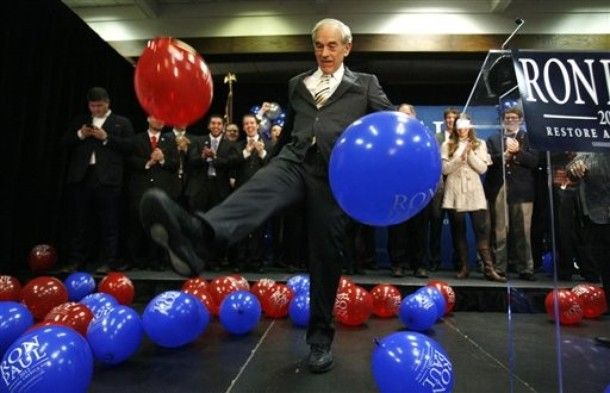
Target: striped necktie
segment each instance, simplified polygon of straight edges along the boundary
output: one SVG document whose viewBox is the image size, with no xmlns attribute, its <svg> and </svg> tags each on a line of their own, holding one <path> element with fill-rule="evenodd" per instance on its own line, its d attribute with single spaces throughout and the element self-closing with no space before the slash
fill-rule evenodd
<svg viewBox="0 0 610 393">
<path fill-rule="evenodd" d="M 319 108 L 324 105 L 324 104 L 329 97 L 330 89 L 330 79 L 331 75 L 327 74 L 323 74 L 320 78 L 315 90 L 314 98 L 317 108 Z"/>
</svg>

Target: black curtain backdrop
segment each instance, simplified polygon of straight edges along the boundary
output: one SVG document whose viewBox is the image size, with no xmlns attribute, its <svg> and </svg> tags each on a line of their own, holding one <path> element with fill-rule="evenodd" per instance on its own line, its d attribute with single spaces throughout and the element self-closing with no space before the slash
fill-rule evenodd
<svg viewBox="0 0 610 393">
<path fill-rule="evenodd" d="M 130 118 L 137 130 L 143 128 L 145 117 L 137 103 L 133 87 L 133 66 L 99 37 L 76 15 L 58 0 L 21 0 L 1 4 L 3 20 L 0 37 L 0 112 L 4 127 L 1 135 L 2 169 L 0 226 L 2 230 L 0 241 L 0 273 L 11 273 L 25 269 L 27 255 L 32 246 L 39 243 L 49 243 L 58 246 L 62 255 L 61 238 L 67 224 L 63 192 L 66 155 L 59 144 L 59 140 L 71 118 L 81 112 L 87 112 L 86 91 L 93 86 L 107 87 L 111 97 L 111 109 Z"/>
</svg>

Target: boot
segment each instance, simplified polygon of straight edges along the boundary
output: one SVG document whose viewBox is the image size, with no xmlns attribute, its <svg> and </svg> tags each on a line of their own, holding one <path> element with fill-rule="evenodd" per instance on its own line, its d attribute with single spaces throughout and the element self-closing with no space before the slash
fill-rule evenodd
<svg viewBox="0 0 610 393">
<path fill-rule="evenodd" d="M 483 265 L 483 269 L 484 275 L 487 280 L 498 282 L 507 282 L 506 278 L 499 275 L 494 269 L 492 256 L 490 250 L 487 248 L 482 248 L 478 250 L 478 252 L 482 259 Z"/>
</svg>

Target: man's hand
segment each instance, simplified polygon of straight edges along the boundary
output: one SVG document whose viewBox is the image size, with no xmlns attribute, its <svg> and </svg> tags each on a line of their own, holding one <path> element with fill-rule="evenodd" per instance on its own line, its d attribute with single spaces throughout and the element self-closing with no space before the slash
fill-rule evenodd
<svg viewBox="0 0 610 393">
<path fill-rule="evenodd" d="M 83 138 L 93 137 L 93 128 L 86 124 L 83 124 L 79 130 Z"/>
<path fill-rule="evenodd" d="M 206 146 L 206 147 L 203 148 L 201 155 L 202 158 L 214 158 L 215 156 L 215 152 L 210 148 Z"/>
<path fill-rule="evenodd" d="M 190 143 L 190 141 L 187 137 L 183 136 L 176 139 L 176 141 L 177 147 L 179 151 L 186 152 Z"/>
<path fill-rule="evenodd" d="M 92 136 L 97 139 L 101 141 L 102 141 L 106 140 L 108 136 L 105 130 L 101 128 L 94 126 L 93 125 L 92 132 Z"/>
<path fill-rule="evenodd" d="M 164 155 L 162 150 L 158 148 L 155 148 L 151 154 L 151 160 L 153 160 L 156 162 L 162 162 L 164 159 Z"/>
<path fill-rule="evenodd" d="M 520 149 L 520 145 L 518 141 L 514 138 L 507 137 L 506 142 L 506 151 L 511 154 L 513 154 L 513 155 L 518 153 Z"/>
<path fill-rule="evenodd" d="M 263 151 L 264 151 L 265 146 L 263 142 L 261 141 L 255 141 L 253 144 L 254 148 L 259 154 Z"/>
<path fill-rule="evenodd" d="M 567 168 L 571 175 L 576 178 L 580 178 L 584 177 L 587 170 L 588 169 L 583 160 L 577 160 L 569 164 L 568 168 Z"/>
</svg>

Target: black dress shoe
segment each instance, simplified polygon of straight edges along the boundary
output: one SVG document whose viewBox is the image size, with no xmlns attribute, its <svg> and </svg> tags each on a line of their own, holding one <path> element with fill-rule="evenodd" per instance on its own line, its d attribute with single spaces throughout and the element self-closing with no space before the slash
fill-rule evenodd
<svg viewBox="0 0 610 393">
<path fill-rule="evenodd" d="M 414 274 L 415 277 L 420 278 L 428 278 L 428 274 L 426 270 L 427 269 L 421 268 L 417 268 Z"/>
<path fill-rule="evenodd" d="M 535 281 L 537 280 L 534 274 L 532 273 L 520 273 L 519 275 L 519 279 L 527 281 Z"/>
<path fill-rule="evenodd" d="M 599 337 L 595 337 L 596 342 L 601 345 L 608 347 L 610 347 L 610 337 L 598 336 Z"/>
<path fill-rule="evenodd" d="M 334 361 L 332 353 L 329 344 L 312 344 L 311 349 L 308 360 L 308 364 L 309 370 L 313 373 L 323 373 L 329 371 L 333 367 Z"/>
<path fill-rule="evenodd" d="M 198 275 L 203 270 L 204 262 L 200 254 L 205 253 L 205 240 L 201 221 L 187 213 L 176 203 L 168 197 L 166 193 L 158 189 L 151 189 L 144 194 L 140 203 L 140 214 L 145 231 L 149 232 L 153 240 L 169 252 L 170 263 L 175 272 L 181 275 L 189 277 Z M 195 249 L 195 244 L 199 245 L 199 255 Z"/>
<path fill-rule="evenodd" d="M 393 267 L 392 270 L 392 276 L 395 277 L 404 277 L 404 272 L 402 267 L 398 266 L 399 267 Z"/>
</svg>

